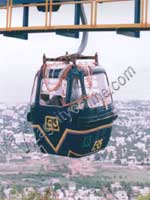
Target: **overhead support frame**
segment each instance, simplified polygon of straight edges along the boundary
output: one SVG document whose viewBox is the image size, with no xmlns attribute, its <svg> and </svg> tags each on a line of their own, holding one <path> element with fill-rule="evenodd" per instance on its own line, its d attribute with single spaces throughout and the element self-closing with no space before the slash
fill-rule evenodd
<svg viewBox="0 0 150 200">
<path fill-rule="evenodd" d="M 150 30 L 150 23 L 149 14 L 150 10 L 148 5 L 150 0 L 80 0 L 70 1 L 66 0 L 62 1 L 50 0 L 21 0 L 19 1 L 29 1 L 27 2 L 34 1 L 39 3 L 17 4 L 11 2 L 18 2 L 19 0 L 3 0 L 6 3 L 3 5 L 1 0 L 0 7 L 0 13 L 1 9 L 6 10 L 6 26 L 0 28 L 0 33 L 8 36 L 15 37 L 23 39 L 28 39 L 28 33 L 54 32 L 66 36 L 72 36 L 78 38 L 79 32 L 88 31 L 115 31 L 120 34 L 135 37 L 140 37 L 140 31 L 145 31 Z M 101 3 L 118 2 L 122 2 L 122 1 L 126 2 L 130 1 L 134 1 L 134 16 L 133 23 L 115 24 L 109 23 L 111 24 L 101 24 L 98 19 L 98 5 Z M 74 16 L 74 23 L 70 25 L 67 24 L 59 25 L 52 24 L 53 12 L 53 6 L 58 7 L 63 5 L 74 5 L 75 9 Z M 39 9 L 39 7 L 45 8 L 45 21 L 42 25 L 38 26 L 29 26 L 29 8 L 36 7 Z M 12 16 L 13 8 L 23 8 L 23 22 L 22 26 L 15 26 L 17 27 L 12 26 Z M 88 24 L 81 24 L 80 21 L 81 12 L 80 7 L 81 3 L 85 5 L 90 5 L 91 14 L 90 15 Z"/>
</svg>

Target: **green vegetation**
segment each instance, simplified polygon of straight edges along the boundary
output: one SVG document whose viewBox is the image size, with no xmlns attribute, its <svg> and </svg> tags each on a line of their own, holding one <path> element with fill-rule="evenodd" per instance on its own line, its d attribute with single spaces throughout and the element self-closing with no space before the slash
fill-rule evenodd
<svg viewBox="0 0 150 200">
<path fill-rule="evenodd" d="M 146 194 L 148 195 L 140 196 L 136 199 L 138 200 L 150 200 L 150 194 Z"/>
<path fill-rule="evenodd" d="M 9 199 L 22 200 L 56 200 L 56 196 L 54 192 L 55 191 L 53 191 L 49 188 L 46 189 L 43 194 L 39 194 L 41 193 L 34 191 L 27 193 L 29 194 L 24 194 L 23 192 L 19 193 L 17 190 L 16 186 L 13 186 L 12 190 L 9 196 Z M 4 200 L 7 198 L 1 197 L 0 200 Z"/>
<path fill-rule="evenodd" d="M 51 197 L 51 191 L 46 191 L 44 195 L 42 195 L 36 192 L 29 193 L 26 197 L 21 197 L 23 198 L 19 200 L 55 200 L 56 198 Z"/>
<path fill-rule="evenodd" d="M 70 180 L 76 183 L 77 184 L 77 188 L 85 187 L 86 188 L 101 188 L 105 186 L 105 187 L 110 188 L 111 182 L 105 178 L 103 177 L 99 178 L 92 176 L 77 176 L 79 177 L 74 177 Z"/>
<path fill-rule="evenodd" d="M 150 187 L 150 171 L 149 171 L 145 169 L 140 170 L 138 169 L 133 169 L 125 168 L 121 167 L 123 168 L 114 168 L 104 169 L 102 168 L 95 173 L 94 176 L 97 179 L 101 179 L 103 177 L 108 177 L 106 178 L 110 181 L 108 182 L 118 182 L 123 181 L 127 183 L 131 183 L 131 185 L 149 185 Z M 140 184 L 137 184 L 138 183 Z"/>
</svg>

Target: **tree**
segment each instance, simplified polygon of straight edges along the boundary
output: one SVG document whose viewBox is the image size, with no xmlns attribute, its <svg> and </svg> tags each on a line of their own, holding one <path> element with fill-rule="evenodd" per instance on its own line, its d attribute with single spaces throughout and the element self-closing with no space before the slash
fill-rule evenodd
<svg viewBox="0 0 150 200">
<path fill-rule="evenodd" d="M 61 184 L 59 183 L 55 183 L 54 186 L 55 190 L 61 189 Z"/>
<path fill-rule="evenodd" d="M 126 191 L 129 198 L 130 199 L 132 195 L 132 191 L 131 184 L 127 182 L 123 181 L 122 180 L 121 184 L 124 190 Z"/>
</svg>

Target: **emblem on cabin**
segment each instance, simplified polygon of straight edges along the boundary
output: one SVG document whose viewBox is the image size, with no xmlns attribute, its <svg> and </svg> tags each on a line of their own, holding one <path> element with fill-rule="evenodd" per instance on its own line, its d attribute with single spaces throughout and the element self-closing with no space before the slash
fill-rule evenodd
<svg viewBox="0 0 150 200">
<path fill-rule="evenodd" d="M 45 116 L 45 118 L 44 127 L 45 131 L 49 132 L 50 131 L 54 131 L 59 132 L 60 130 L 58 117 L 50 116 Z"/>
</svg>

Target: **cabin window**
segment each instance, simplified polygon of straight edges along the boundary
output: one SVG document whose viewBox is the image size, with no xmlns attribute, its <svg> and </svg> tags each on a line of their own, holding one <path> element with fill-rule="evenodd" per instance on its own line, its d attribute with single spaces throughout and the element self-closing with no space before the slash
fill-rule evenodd
<svg viewBox="0 0 150 200">
<path fill-rule="evenodd" d="M 78 77 L 75 77 L 73 80 L 72 86 L 71 99 L 71 103 L 75 104 L 76 106 L 77 104 L 77 108 L 81 110 L 82 109 L 84 108 L 84 104 L 85 104 L 83 97 L 84 95 L 82 91 L 81 83 Z"/>
<path fill-rule="evenodd" d="M 37 74 L 36 74 L 34 82 L 32 89 L 31 100 L 30 98 L 30 103 L 33 104 L 35 103 L 36 94 L 37 86 L 38 78 Z"/>
<path fill-rule="evenodd" d="M 82 94 L 81 89 L 81 84 L 79 79 L 77 78 L 79 77 L 76 77 L 73 79 L 72 86 L 71 101 L 72 102 L 76 101 L 80 99 L 81 99 Z"/>
<path fill-rule="evenodd" d="M 109 86 L 108 83 L 105 73 L 101 73 L 97 74 L 89 76 L 85 76 L 84 80 L 85 84 L 86 91 L 87 95 L 87 99 L 88 105 L 91 109 L 92 108 L 100 106 L 105 106 L 109 105 L 112 101 L 112 99 Z"/>
<path fill-rule="evenodd" d="M 69 106 L 75 105 L 75 107 L 79 109 L 83 109 L 84 107 L 84 102 L 82 96 L 83 98 L 83 94 L 80 80 L 78 76 L 74 76 L 69 82 L 68 80 L 67 96 L 66 101 L 66 105 L 71 105 Z"/>
<path fill-rule="evenodd" d="M 61 83 L 59 78 L 43 78 L 41 84 L 40 100 L 40 104 L 42 105 L 57 106 L 63 106 L 64 101 L 66 97 L 66 80 L 62 80 Z"/>
</svg>

